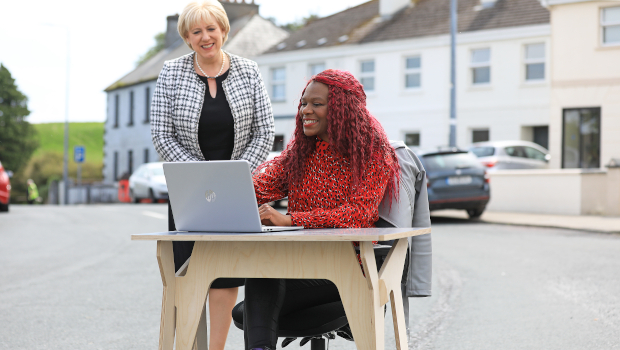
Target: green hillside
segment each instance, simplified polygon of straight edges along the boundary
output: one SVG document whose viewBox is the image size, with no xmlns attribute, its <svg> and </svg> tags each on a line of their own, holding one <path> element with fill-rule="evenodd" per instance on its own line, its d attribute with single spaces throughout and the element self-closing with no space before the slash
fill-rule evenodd
<svg viewBox="0 0 620 350">
<path fill-rule="evenodd" d="M 101 122 L 86 122 L 80 123 L 74 122 L 69 124 L 69 157 L 72 162 L 73 156 L 73 147 L 77 145 L 85 146 L 85 160 L 90 163 L 102 163 L 103 159 L 103 142 L 104 124 Z M 46 152 L 55 152 L 63 154 L 64 146 L 64 123 L 45 123 L 43 124 L 33 124 L 38 132 L 40 145 L 33 155 L 35 157 Z"/>
</svg>

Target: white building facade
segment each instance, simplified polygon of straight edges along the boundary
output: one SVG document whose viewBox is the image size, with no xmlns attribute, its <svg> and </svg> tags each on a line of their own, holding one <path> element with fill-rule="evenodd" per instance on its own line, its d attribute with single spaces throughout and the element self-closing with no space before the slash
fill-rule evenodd
<svg viewBox="0 0 620 350">
<path fill-rule="evenodd" d="M 450 38 L 445 27 L 430 35 L 420 35 L 408 38 L 406 33 L 392 40 L 376 38 L 366 39 L 375 31 L 393 31 L 398 22 L 415 21 L 418 12 L 429 11 L 441 17 L 441 9 L 428 9 L 428 2 L 406 2 L 395 13 L 381 14 L 378 4 L 395 0 L 374 0 L 339 14 L 322 19 L 309 25 L 329 27 L 329 21 L 342 21 L 347 11 L 359 11 L 362 6 L 377 6 L 376 14 L 362 18 L 360 27 L 347 34 L 340 33 L 337 40 L 342 42 L 328 45 L 328 38 L 316 38 L 315 30 L 309 28 L 308 33 L 294 33 L 286 40 L 256 59 L 268 86 L 276 120 L 276 134 L 288 142 L 294 128 L 294 117 L 301 93 L 309 77 L 324 69 L 332 68 L 350 71 L 361 81 L 366 90 L 368 109 L 382 124 L 391 139 L 405 140 L 409 145 L 426 149 L 449 145 L 450 67 Z M 525 4 L 541 18 L 536 24 L 519 25 L 518 19 L 512 26 L 495 25 L 483 30 L 461 30 L 457 37 L 457 146 L 465 148 L 475 141 L 516 139 L 534 141 L 547 147 L 550 101 L 549 62 L 550 30 L 547 11 L 535 0 L 517 0 Z M 472 26 L 476 20 L 471 17 L 489 11 L 495 11 L 495 18 L 510 10 L 498 5 L 508 0 L 499 0 L 494 8 L 476 9 L 478 1 L 459 1 L 465 5 L 459 8 L 459 15 L 464 17 L 464 26 Z M 433 0 L 435 7 L 449 0 Z M 367 17 L 375 25 L 369 28 Z M 308 48 L 310 41 L 318 43 Z"/>
</svg>

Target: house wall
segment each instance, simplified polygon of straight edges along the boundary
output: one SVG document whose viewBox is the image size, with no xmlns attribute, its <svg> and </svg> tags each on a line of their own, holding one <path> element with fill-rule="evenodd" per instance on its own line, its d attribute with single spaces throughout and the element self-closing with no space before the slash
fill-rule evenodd
<svg viewBox="0 0 620 350">
<path fill-rule="evenodd" d="M 615 196 L 607 191 L 609 181 L 615 183 L 615 173 L 599 170 L 563 169 L 548 169 L 544 170 L 527 170 L 499 171 L 490 173 L 491 198 L 486 210 L 494 211 L 570 215 L 620 215 L 617 208 L 620 203 L 620 196 Z"/>
<path fill-rule="evenodd" d="M 145 121 L 147 109 L 146 102 L 146 88 L 149 87 L 152 102 L 152 95 L 155 89 L 155 81 L 151 81 L 115 90 L 107 94 L 107 118 L 105 122 L 104 149 L 104 163 L 103 174 L 105 183 L 114 182 L 114 152 L 118 152 L 118 177 L 128 171 L 128 151 L 133 150 L 133 171 L 144 162 L 144 150 L 148 149 L 150 162 L 160 160 L 151 140 L 150 123 Z M 130 91 L 134 92 L 134 121 L 133 126 L 129 126 L 130 106 Z M 119 122 L 117 127 L 114 126 L 115 118 L 115 95 L 119 95 Z"/>
<path fill-rule="evenodd" d="M 449 136 L 449 108 L 450 64 L 449 35 L 375 43 L 340 46 L 265 54 L 256 58 L 271 95 L 271 69 L 286 67 L 286 100 L 272 102 L 275 117 L 295 116 L 301 92 L 310 76 L 309 64 L 325 63 L 326 67 L 350 71 L 359 78 L 360 74 L 360 60 L 375 59 L 375 91 L 367 94 L 368 108 L 381 122 L 391 139 L 403 139 L 407 132 L 420 132 L 420 148 L 431 148 L 447 145 Z M 522 127 L 549 125 L 549 79 L 535 83 L 526 83 L 524 77 L 524 44 L 544 42 L 549 52 L 549 25 L 539 25 L 459 34 L 457 52 L 457 144 L 461 147 L 470 146 L 472 129 L 485 128 L 490 129 L 490 140 L 522 139 Z M 473 48 L 491 47 L 491 84 L 481 87 L 471 85 L 470 56 Z M 421 89 L 410 90 L 404 89 L 405 58 L 414 55 L 421 55 Z M 295 124 L 276 121 L 276 134 L 285 134 L 285 141 L 289 140 Z"/>
<path fill-rule="evenodd" d="M 610 158 L 620 158 L 620 76 L 620 45 L 606 46 L 602 44 L 601 33 L 601 8 L 620 5 L 618 1 L 566 2 L 556 1 L 557 5 L 550 6 L 553 43 L 551 54 L 553 59 L 550 128 L 550 151 L 552 155 L 550 167 L 560 168 L 562 155 L 563 109 L 581 107 L 601 107 L 601 168 L 609 163 Z"/>
</svg>

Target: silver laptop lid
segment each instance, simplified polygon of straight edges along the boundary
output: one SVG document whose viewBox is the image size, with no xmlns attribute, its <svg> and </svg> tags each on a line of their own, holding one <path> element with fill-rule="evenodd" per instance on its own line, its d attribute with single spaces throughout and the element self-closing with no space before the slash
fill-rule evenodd
<svg viewBox="0 0 620 350">
<path fill-rule="evenodd" d="M 164 172 L 168 188 L 170 201 L 176 227 L 180 231 L 225 232 L 261 232 L 261 225 L 253 183 L 248 161 L 243 160 L 231 161 L 169 162 L 163 164 Z"/>
</svg>

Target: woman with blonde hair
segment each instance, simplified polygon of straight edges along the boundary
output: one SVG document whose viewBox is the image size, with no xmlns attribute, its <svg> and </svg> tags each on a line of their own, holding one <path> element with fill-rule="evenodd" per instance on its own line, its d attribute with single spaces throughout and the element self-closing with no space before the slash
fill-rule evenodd
<svg viewBox="0 0 620 350">
<path fill-rule="evenodd" d="M 166 62 L 158 78 L 152 104 L 151 129 L 154 146 L 162 159 L 169 162 L 243 159 L 249 161 L 252 171 L 265 160 L 274 141 L 274 121 L 270 102 L 256 62 L 222 51 L 231 27 L 223 7 L 217 0 L 206 0 L 188 4 L 179 17 L 178 32 L 185 42 L 194 52 Z M 231 322 L 231 311 L 237 298 L 238 286 L 243 285 L 244 279 L 218 279 L 212 284 L 209 296 L 210 326 L 209 349 L 223 349 Z M 176 270 L 190 257 L 194 242 L 174 242 L 174 254 Z M 175 231 L 174 219 L 169 206 L 169 231 Z"/>
</svg>

